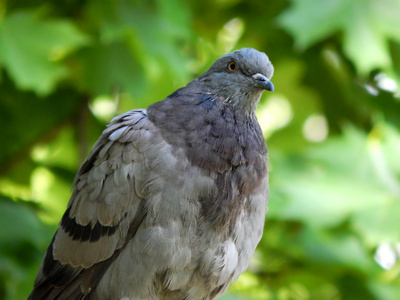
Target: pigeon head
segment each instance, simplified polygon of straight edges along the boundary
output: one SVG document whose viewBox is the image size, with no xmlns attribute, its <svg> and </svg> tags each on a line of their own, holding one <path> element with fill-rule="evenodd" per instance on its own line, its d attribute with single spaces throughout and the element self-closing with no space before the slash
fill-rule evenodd
<svg viewBox="0 0 400 300">
<path fill-rule="evenodd" d="M 224 98 L 224 101 L 230 103 L 234 106 L 238 106 L 242 108 L 247 108 L 254 111 L 264 90 L 273 91 L 274 87 L 270 80 L 273 74 L 274 68 L 266 54 L 251 48 L 244 48 L 228 54 L 218 59 L 199 79 L 207 85 L 212 93 Z"/>
</svg>

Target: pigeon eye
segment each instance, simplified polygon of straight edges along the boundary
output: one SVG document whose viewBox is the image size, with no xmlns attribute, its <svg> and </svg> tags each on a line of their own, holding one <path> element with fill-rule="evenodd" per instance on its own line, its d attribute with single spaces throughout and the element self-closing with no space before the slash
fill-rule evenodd
<svg viewBox="0 0 400 300">
<path fill-rule="evenodd" d="M 232 62 L 229 62 L 228 66 L 228 70 L 232 72 L 236 71 L 237 69 L 237 63 L 234 61 L 230 61 Z"/>
</svg>

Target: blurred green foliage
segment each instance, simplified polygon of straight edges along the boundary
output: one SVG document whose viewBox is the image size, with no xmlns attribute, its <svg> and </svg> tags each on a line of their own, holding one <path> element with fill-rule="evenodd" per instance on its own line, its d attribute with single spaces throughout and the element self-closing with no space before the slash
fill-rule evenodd
<svg viewBox="0 0 400 300">
<path fill-rule="evenodd" d="M 0 2 L 0 299 L 25 299 L 30 292 L 38 267 L 67 203 L 74 174 L 107 123 L 114 116 L 130 109 L 141 108 L 160 100 L 207 69 L 216 58 L 229 51 L 243 47 L 253 47 L 267 53 L 275 66 L 274 82 L 276 92 L 263 95 L 257 113 L 267 140 L 270 156 L 270 201 L 264 235 L 250 268 L 222 298 L 226 300 L 253 299 L 301 300 L 312 299 L 400 299 L 400 160 L 398 152 L 400 148 L 400 0 L 302 0 L 282 1 L 230 0 L 162 1 L 107 0 L 69 1 L 20 0 Z"/>
</svg>

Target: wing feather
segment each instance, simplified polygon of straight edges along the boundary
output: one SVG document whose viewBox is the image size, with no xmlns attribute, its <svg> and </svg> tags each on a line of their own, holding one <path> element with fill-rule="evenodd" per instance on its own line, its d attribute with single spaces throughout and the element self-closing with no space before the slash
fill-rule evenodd
<svg viewBox="0 0 400 300">
<path fill-rule="evenodd" d="M 161 142 L 156 129 L 148 119 L 145 110 L 133 110 L 114 119 L 96 143 L 92 151 L 79 170 L 74 182 L 74 190 L 58 229 L 48 249 L 35 282 L 35 288 L 29 299 L 78 299 L 82 298 L 93 289 L 111 262 L 136 232 L 145 215 L 146 187 L 152 178 L 145 153 L 153 141 Z"/>
</svg>

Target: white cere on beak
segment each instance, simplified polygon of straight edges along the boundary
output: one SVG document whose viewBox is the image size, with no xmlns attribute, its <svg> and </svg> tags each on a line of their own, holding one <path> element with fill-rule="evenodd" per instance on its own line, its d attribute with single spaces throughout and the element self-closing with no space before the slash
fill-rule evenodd
<svg viewBox="0 0 400 300">
<path fill-rule="evenodd" d="M 264 75 L 260 73 L 257 73 L 253 75 L 252 78 L 256 80 L 263 81 L 269 82 L 267 81 L 269 81 L 267 77 Z"/>
<path fill-rule="evenodd" d="M 257 73 L 253 75 L 252 78 L 259 82 L 260 88 L 261 86 L 264 90 L 273 91 L 274 91 L 274 86 L 272 82 L 264 75 L 260 73 Z"/>
</svg>

